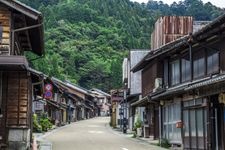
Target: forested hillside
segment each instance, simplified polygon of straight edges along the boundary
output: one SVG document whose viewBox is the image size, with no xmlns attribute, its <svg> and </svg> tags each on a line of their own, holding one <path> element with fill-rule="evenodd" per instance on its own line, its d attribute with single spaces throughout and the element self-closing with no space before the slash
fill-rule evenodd
<svg viewBox="0 0 225 150">
<path fill-rule="evenodd" d="M 45 47 L 46 52 L 45 57 L 35 60 L 35 57 L 28 53 L 32 66 L 36 69 L 42 71 L 47 75 L 54 76 L 63 80 L 69 80 L 82 86 L 87 88 L 96 87 L 108 91 L 109 89 L 121 87 L 121 66 L 123 57 L 127 55 L 129 49 L 150 49 L 150 33 L 152 32 L 154 23 L 160 15 L 192 15 L 198 20 L 210 20 L 222 14 L 223 10 L 216 7 L 209 3 L 205 4 L 198 0 L 185 0 L 184 2 L 174 3 L 170 6 L 161 2 L 151 1 L 146 4 L 133 3 L 128 0 L 31 0 L 20 0 L 28 5 L 41 11 L 45 18 Z"/>
</svg>

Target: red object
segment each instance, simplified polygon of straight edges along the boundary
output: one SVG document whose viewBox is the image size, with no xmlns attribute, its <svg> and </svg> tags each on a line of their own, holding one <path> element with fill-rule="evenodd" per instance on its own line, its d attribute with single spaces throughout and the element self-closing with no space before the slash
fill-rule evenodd
<svg viewBox="0 0 225 150">
<path fill-rule="evenodd" d="M 46 84 L 45 87 L 45 91 L 52 91 L 53 87 L 51 84 Z"/>
<path fill-rule="evenodd" d="M 183 123 L 184 122 L 180 121 L 176 123 L 176 128 L 183 128 Z"/>
<path fill-rule="evenodd" d="M 45 99 L 52 99 L 52 97 L 53 95 L 51 91 L 46 91 L 45 94 Z"/>
</svg>

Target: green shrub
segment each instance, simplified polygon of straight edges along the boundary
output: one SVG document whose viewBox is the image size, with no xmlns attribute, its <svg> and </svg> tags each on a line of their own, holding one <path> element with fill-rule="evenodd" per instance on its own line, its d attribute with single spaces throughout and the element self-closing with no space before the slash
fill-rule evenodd
<svg viewBox="0 0 225 150">
<path fill-rule="evenodd" d="M 38 132 L 38 133 L 42 132 L 42 126 L 39 124 L 37 114 L 33 114 L 33 130 L 34 132 Z"/>
<path fill-rule="evenodd" d="M 161 144 L 159 144 L 160 146 L 166 148 L 170 148 L 171 146 L 171 144 L 170 144 L 168 139 L 161 139 Z"/>
<path fill-rule="evenodd" d="M 137 128 L 141 128 L 142 126 L 142 122 L 140 116 L 138 115 L 137 119 L 134 125 L 135 131 Z"/>
<path fill-rule="evenodd" d="M 53 124 L 51 123 L 49 118 L 44 115 L 43 114 L 40 120 L 40 125 L 42 126 L 42 130 L 46 132 L 50 129 L 52 128 Z"/>
<path fill-rule="evenodd" d="M 134 132 L 132 138 L 136 138 L 137 136 L 136 132 Z"/>
</svg>

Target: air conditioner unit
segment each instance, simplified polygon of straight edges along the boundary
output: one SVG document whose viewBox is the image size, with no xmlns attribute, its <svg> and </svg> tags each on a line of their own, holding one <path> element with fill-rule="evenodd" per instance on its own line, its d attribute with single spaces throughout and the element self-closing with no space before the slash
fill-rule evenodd
<svg viewBox="0 0 225 150">
<path fill-rule="evenodd" d="M 162 78 L 156 78 L 155 81 L 155 89 L 154 87 L 153 92 L 155 92 L 161 89 L 162 89 Z"/>
</svg>

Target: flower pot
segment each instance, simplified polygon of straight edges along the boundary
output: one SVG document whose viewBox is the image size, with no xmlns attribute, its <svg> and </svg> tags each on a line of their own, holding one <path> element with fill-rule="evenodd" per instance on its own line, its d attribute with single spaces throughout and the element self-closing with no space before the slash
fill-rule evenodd
<svg viewBox="0 0 225 150">
<path fill-rule="evenodd" d="M 137 128 L 137 136 L 140 137 L 142 136 L 142 128 Z"/>
</svg>

